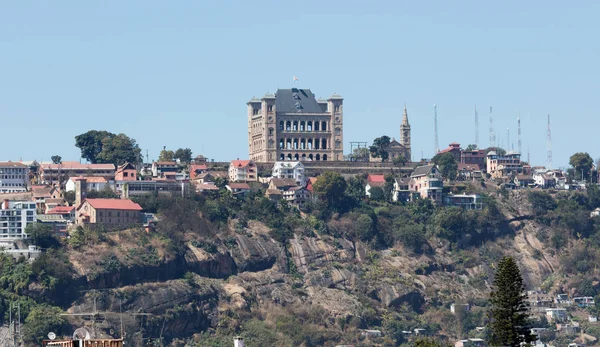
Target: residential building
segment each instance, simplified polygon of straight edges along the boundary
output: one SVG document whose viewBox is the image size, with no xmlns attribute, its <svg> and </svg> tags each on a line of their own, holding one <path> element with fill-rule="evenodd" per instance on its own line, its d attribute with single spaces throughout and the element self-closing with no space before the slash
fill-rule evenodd
<svg viewBox="0 0 600 347">
<path fill-rule="evenodd" d="M 173 176 L 173 180 L 174 179 L 174 175 L 178 172 L 179 172 L 179 167 L 177 163 L 175 162 L 154 162 L 153 161 L 151 171 L 152 169 L 152 176 L 155 177 L 166 177 L 170 175 Z"/>
<path fill-rule="evenodd" d="M 195 186 L 196 192 L 200 193 L 204 193 L 212 191 L 218 191 L 219 189 L 215 184 L 211 183 L 196 183 Z"/>
<path fill-rule="evenodd" d="M 383 188 L 385 184 L 385 176 L 383 175 L 375 175 L 369 174 L 367 177 L 367 182 L 365 186 L 365 194 L 367 197 L 371 197 L 371 189 L 375 187 Z"/>
<path fill-rule="evenodd" d="M 195 179 L 200 175 L 207 173 L 208 168 L 206 164 L 192 164 L 190 165 L 189 166 L 189 176 L 191 180 Z"/>
<path fill-rule="evenodd" d="M 257 168 L 253 160 L 233 160 L 230 164 L 228 173 L 228 177 L 230 182 L 254 182 L 258 181 L 258 177 Z"/>
<path fill-rule="evenodd" d="M 551 188 L 558 186 L 558 182 L 563 176 L 561 171 L 555 170 L 537 169 L 539 170 L 534 170 L 532 177 L 536 186 L 544 189 Z M 562 184 L 566 183 L 566 179 L 563 179 Z"/>
<path fill-rule="evenodd" d="M 317 181 L 318 177 L 311 177 L 309 178 L 308 178 L 306 186 L 307 190 L 312 194 L 314 193 L 314 185 Z"/>
<path fill-rule="evenodd" d="M 33 195 L 31 200 L 35 202 L 38 211 L 42 212 L 46 210 L 46 201 L 49 201 L 62 198 L 62 193 L 58 188 L 49 186 L 39 185 L 33 185 L 32 188 Z"/>
<path fill-rule="evenodd" d="M 457 163 L 461 162 L 461 148 L 459 143 L 453 142 L 454 143 L 450 143 L 448 148 L 438 151 L 438 155 L 442 154 L 449 153 L 453 155 Z"/>
<path fill-rule="evenodd" d="M 483 174 L 481 169 L 478 164 L 469 164 L 459 163 L 457 167 L 457 178 L 464 180 L 477 180 L 483 178 Z"/>
<path fill-rule="evenodd" d="M 98 176 L 100 177 L 89 176 L 91 177 L 83 177 L 73 177 L 69 178 L 69 179 L 65 185 L 66 192 L 75 191 L 75 183 L 77 180 L 86 179 L 86 185 L 87 192 L 94 191 L 100 191 L 110 186 L 104 177 Z"/>
<path fill-rule="evenodd" d="M 194 177 L 193 180 L 199 183 L 214 183 L 215 179 L 215 177 L 210 173 L 212 172 L 206 172 L 199 174 Z"/>
<path fill-rule="evenodd" d="M 573 302 L 580 307 L 584 308 L 585 307 L 595 306 L 595 301 L 593 297 L 588 296 L 586 297 L 575 297 L 573 298 Z"/>
<path fill-rule="evenodd" d="M 233 193 L 235 195 L 243 195 L 250 191 L 251 187 L 246 183 L 230 183 L 226 185 L 226 189 Z"/>
<path fill-rule="evenodd" d="M 59 214 L 38 214 L 36 218 L 37 218 L 37 223 L 39 223 L 50 226 L 54 235 L 63 238 L 67 237 L 68 233 L 68 227 L 74 222 Z"/>
<path fill-rule="evenodd" d="M 115 190 L 118 195 L 125 199 L 130 198 L 128 197 L 150 194 L 159 194 L 163 195 L 167 194 L 175 196 L 185 196 L 189 193 L 190 183 L 186 181 L 165 180 L 161 181 L 157 180 L 139 180 L 135 181 L 119 181 L 115 182 Z"/>
<path fill-rule="evenodd" d="M 273 201 L 285 200 L 292 205 L 297 207 L 303 205 L 310 200 L 312 195 L 310 191 L 304 187 L 296 185 L 295 179 L 291 178 L 282 179 L 276 178 L 272 178 L 270 181 L 269 186 L 266 192 L 265 196 Z"/>
<path fill-rule="evenodd" d="M 456 342 L 454 346 L 457 347 L 483 347 L 487 346 L 486 342 L 483 339 L 479 338 L 470 338 L 468 339 L 460 340 Z"/>
<path fill-rule="evenodd" d="M 25 232 L 27 225 L 36 222 L 36 206 L 34 202 L 28 201 L 15 201 L 5 200 L 0 203 L 0 241 L 8 241 L 20 239 L 25 239 L 29 236 Z"/>
<path fill-rule="evenodd" d="M 567 312 L 565 308 L 547 308 L 546 311 L 546 316 L 548 320 L 551 320 L 557 322 L 563 322 L 567 320 Z"/>
<path fill-rule="evenodd" d="M 247 103 L 248 117 L 248 133 L 249 155 L 250 159 L 257 162 L 294 161 L 340 161 L 344 160 L 343 151 L 343 98 L 335 93 L 327 100 L 317 99 L 310 89 L 278 89 L 275 94 L 268 93 L 261 99 L 253 98 Z"/>
<path fill-rule="evenodd" d="M 456 311 L 461 310 L 462 310 L 465 312 L 469 312 L 470 310 L 470 305 L 468 304 L 462 304 L 452 303 L 450 306 L 450 310 L 452 314 L 456 314 Z"/>
<path fill-rule="evenodd" d="M 141 206 L 128 199 L 86 199 L 76 208 L 76 216 L 77 224 L 81 225 L 88 224 L 101 224 L 109 226 L 128 226 L 142 223 L 140 214 L 142 210 Z"/>
<path fill-rule="evenodd" d="M 276 178 L 285 179 L 294 179 L 297 185 L 301 186 L 305 186 L 305 166 L 300 161 L 292 162 L 279 161 L 274 164 L 272 171 L 272 177 Z"/>
<path fill-rule="evenodd" d="M 521 175 L 516 175 L 514 179 L 514 182 L 517 187 L 524 188 L 531 187 L 535 185 L 535 181 L 531 175 L 527 175 L 519 174 Z"/>
<path fill-rule="evenodd" d="M 521 163 L 520 158 L 520 154 L 515 152 L 509 152 L 502 156 L 498 155 L 495 151 L 490 151 L 486 157 L 486 164 L 487 172 L 494 178 L 509 177 L 513 175 L 522 174 L 526 173 Z"/>
<path fill-rule="evenodd" d="M 413 192 L 418 193 L 420 198 L 427 198 L 433 200 L 434 203 L 440 204 L 442 201 L 443 181 L 439 172 L 436 166 L 432 164 L 417 167 L 411 175 L 410 187 L 408 188 Z"/>
<path fill-rule="evenodd" d="M 473 150 L 462 150 L 460 154 L 460 163 L 470 165 L 478 165 L 481 169 L 485 168 L 486 162 L 486 150 L 480 149 L 475 149 Z"/>
<path fill-rule="evenodd" d="M 395 178 L 394 181 L 392 200 L 395 202 L 406 202 L 410 201 L 411 197 L 410 186 L 410 177 L 404 177 L 402 178 Z"/>
<path fill-rule="evenodd" d="M 477 194 L 460 194 L 456 195 L 448 194 L 444 196 L 444 205 L 451 206 L 460 207 L 467 210 L 481 210 L 483 207 L 481 196 Z"/>
<path fill-rule="evenodd" d="M 28 167 L 24 164 L 19 162 L 12 162 L 0 162 L 0 193 L 13 193 L 26 192 L 29 180 L 29 171 Z"/>
<path fill-rule="evenodd" d="M 42 164 L 40 167 L 40 176 L 43 184 L 50 184 L 63 183 L 67 181 L 69 177 L 75 177 L 82 176 L 86 177 L 91 176 L 98 176 L 103 177 L 108 181 L 114 180 L 115 176 L 115 166 L 112 164 L 83 164 L 76 162 L 64 162 L 60 164 Z"/>
<path fill-rule="evenodd" d="M 118 165 L 115 175 L 115 181 L 133 181 L 137 180 L 138 176 L 138 173 L 136 167 L 132 164 L 128 162 L 127 162 L 123 164 L 119 166 Z"/>
</svg>

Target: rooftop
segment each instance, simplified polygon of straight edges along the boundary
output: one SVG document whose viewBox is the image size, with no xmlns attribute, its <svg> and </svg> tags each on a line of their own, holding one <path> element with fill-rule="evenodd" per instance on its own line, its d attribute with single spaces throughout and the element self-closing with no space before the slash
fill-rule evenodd
<svg viewBox="0 0 600 347">
<path fill-rule="evenodd" d="M 371 183 L 379 182 L 381 183 L 385 183 L 385 176 L 383 175 L 379 175 L 369 174 L 367 177 L 367 181 Z"/>
<path fill-rule="evenodd" d="M 68 170 L 72 169 L 91 170 L 115 170 L 115 164 L 95 164 L 72 162 L 68 161 L 60 164 L 42 164 L 41 166 L 43 170 Z"/>
<path fill-rule="evenodd" d="M 7 162 L 0 162 L 0 167 L 5 168 L 25 168 L 28 167 L 24 164 L 20 162 L 13 162 L 9 161 Z"/>
<path fill-rule="evenodd" d="M 128 210 L 141 211 L 142 207 L 138 204 L 128 199 L 85 199 L 93 208 L 98 209 Z"/>
<path fill-rule="evenodd" d="M 286 113 L 325 113 L 317 101 L 314 94 L 308 89 L 303 89 L 293 88 L 291 89 L 278 89 L 276 93 L 276 108 L 277 112 Z"/>
<path fill-rule="evenodd" d="M 240 168 L 249 166 L 251 162 L 251 160 L 233 160 L 232 162 L 231 160 L 231 165 L 235 166 L 236 167 L 240 167 Z"/>
</svg>

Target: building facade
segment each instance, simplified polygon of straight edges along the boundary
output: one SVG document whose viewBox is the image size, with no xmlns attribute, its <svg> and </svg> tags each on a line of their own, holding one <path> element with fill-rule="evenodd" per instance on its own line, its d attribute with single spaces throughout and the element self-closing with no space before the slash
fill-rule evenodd
<svg viewBox="0 0 600 347">
<path fill-rule="evenodd" d="M 426 165 L 417 167 L 410 177 L 410 191 L 418 194 L 422 199 L 431 199 L 434 203 L 439 204 L 442 202 L 443 182 L 441 175 L 435 165 Z"/>
<path fill-rule="evenodd" d="M 16 193 L 23 192 L 27 191 L 28 176 L 29 171 L 27 166 L 19 162 L 0 162 L 0 193 Z"/>
<path fill-rule="evenodd" d="M 11 201 L 5 200 L 0 205 L 0 241 L 9 241 L 28 238 L 25 232 L 27 225 L 36 222 L 36 206 L 34 202 L 26 201 Z"/>
<path fill-rule="evenodd" d="M 124 199 L 85 199 L 77 208 L 76 215 L 77 225 L 92 224 L 101 224 L 109 226 L 128 226 L 141 224 L 141 213 L 142 209 L 140 205 L 130 200 Z"/>
<path fill-rule="evenodd" d="M 107 181 L 114 180 L 115 176 L 115 168 L 114 164 L 81 164 L 77 162 L 64 162 L 60 164 L 42 164 L 40 168 L 40 175 L 43 183 L 48 184 L 63 183 L 68 181 L 69 177 L 86 176 L 93 176 L 104 177 Z"/>
<path fill-rule="evenodd" d="M 272 170 L 272 178 L 289 179 L 295 179 L 297 184 L 304 187 L 306 178 L 305 177 L 305 167 L 302 163 L 298 161 L 299 162 L 276 162 Z"/>
<path fill-rule="evenodd" d="M 280 89 L 274 94 L 266 94 L 262 99 L 252 98 L 247 104 L 248 110 L 249 157 L 256 162 L 295 161 L 343 161 L 343 97 L 334 93 L 328 100 L 316 99 L 315 95 L 308 89 L 291 88 L 293 89 Z"/>
<path fill-rule="evenodd" d="M 258 181 L 258 174 L 256 165 L 253 160 L 233 160 L 230 164 L 228 172 L 228 178 L 230 182 L 254 182 Z"/>
</svg>

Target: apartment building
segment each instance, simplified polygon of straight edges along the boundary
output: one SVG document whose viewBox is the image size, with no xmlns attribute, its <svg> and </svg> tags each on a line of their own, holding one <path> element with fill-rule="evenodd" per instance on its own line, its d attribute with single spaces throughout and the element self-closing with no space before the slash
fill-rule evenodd
<svg viewBox="0 0 600 347">
<path fill-rule="evenodd" d="M 0 193 L 16 193 L 23 192 L 27 191 L 28 175 L 28 167 L 22 163 L 18 162 L 12 162 L 0 162 Z"/>
<path fill-rule="evenodd" d="M 20 239 L 24 239 L 28 237 L 25 231 L 28 224 L 34 223 L 36 220 L 36 206 L 35 202 L 27 201 L 14 201 L 4 200 L 0 205 L 0 241 L 10 241 Z"/>
</svg>

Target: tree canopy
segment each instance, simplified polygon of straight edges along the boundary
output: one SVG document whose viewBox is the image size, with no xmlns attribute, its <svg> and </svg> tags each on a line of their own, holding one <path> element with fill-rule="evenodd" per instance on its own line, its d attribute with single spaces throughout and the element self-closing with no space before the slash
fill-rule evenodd
<svg viewBox="0 0 600 347">
<path fill-rule="evenodd" d="M 81 157 L 92 163 L 111 163 L 115 165 L 120 165 L 126 162 L 137 163 L 142 162 L 141 151 L 135 139 L 131 138 L 124 134 L 116 134 L 104 131 L 91 130 L 75 137 L 76 145 L 81 151 Z"/>
<path fill-rule="evenodd" d="M 479 147 L 475 144 L 469 144 L 466 148 L 465 150 L 468 151 L 472 151 L 477 149 Z"/>
<path fill-rule="evenodd" d="M 515 261 L 512 257 L 503 257 L 498 264 L 496 273 L 493 284 L 493 290 L 490 295 L 490 300 L 491 306 L 488 327 L 490 332 L 488 341 L 491 346 L 509 346 L 514 347 L 521 346 L 522 343 L 527 343 L 535 341 L 530 332 L 530 321 L 528 317 L 525 290 L 522 277 L 519 269 Z"/>
<path fill-rule="evenodd" d="M 590 155 L 586 152 L 579 152 L 574 154 L 570 157 L 569 164 L 573 167 L 574 171 L 575 179 L 581 179 L 585 180 L 589 178 L 592 170 L 593 164 L 593 160 Z"/>
<path fill-rule="evenodd" d="M 53 164 L 61 164 L 62 162 L 62 157 L 58 155 L 55 155 L 51 157 L 51 160 Z"/>
<path fill-rule="evenodd" d="M 161 162 L 170 162 L 174 161 L 174 157 L 175 155 L 174 151 L 170 150 L 162 149 L 159 155 L 158 161 Z"/>
<path fill-rule="evenodd" d="M 347 185 L 346 181 L 339 173 L 333 172 L 326 172 L 319 176 L 313 187 L 314 192 L 326 202 L 328 207 L 335 210 L 340 209 L 344 199 Z"/>
<path fill-rule="evenodd" d="M 452 153 L 441 153 L 443 154 L 438 154 L 431 159 L 438 166 L 443 177 L 447 179 L 452 180 L 456 179 L 458 166 L 456 159 Z"/>
<path fill-rule="evenodd" d="M 180 148 L 175 151 L 175 152 L 173 156 L 174 159 L 178 160 L 183 163 L 187 163 L 191 162 L 192 158 L 192 150 L 189 148 Z"/>
<path fill-rule="evenodd" d="M 387 160 L 389 156 L 388 149 L 390 145 L 390 137 L 384 135 L 375 139 L 372 146 L 370 146 L 369 151 L 372 156 L 376 158 L 381 158 L 382 163 Z"/>
</svg>

